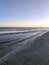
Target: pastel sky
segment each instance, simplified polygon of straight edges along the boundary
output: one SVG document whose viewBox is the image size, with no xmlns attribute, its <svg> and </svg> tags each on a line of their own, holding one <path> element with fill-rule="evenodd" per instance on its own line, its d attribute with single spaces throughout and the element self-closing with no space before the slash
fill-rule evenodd
<svg viewBox="0 0 49 65">
<path fill-rule="evenodd" d="M 38 26 L 42 27 L 46 27 L 44 26 L 49 27 L 49 0 L 0 0 L 0 27 L 4 26 L 3 27 L 5 26 L 6 27 L 10 26 L 8 27 L 13 27 L 17 26 L 15 27 L 19 26 L 18 27 L 22 26 L 23 27 L 28 27 L 26 26 L 31 27 L 40 27 Z"/>
</svg>

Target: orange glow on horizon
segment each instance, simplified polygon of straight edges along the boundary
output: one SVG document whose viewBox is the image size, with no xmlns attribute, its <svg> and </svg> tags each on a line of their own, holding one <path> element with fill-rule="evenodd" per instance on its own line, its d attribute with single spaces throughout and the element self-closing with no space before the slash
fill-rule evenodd
<svg viewBox="0 0 49 65">
<path fill-rule="evenodd" d="M 0 27 L 49 27 L 49 23 L 33 23 L 31 24 L 11 24 L 1 25 L 0 23 Z"/>
<path fill-rule="evenodd" d="M 16 24 L 16 21 L 11 21 L 9 22 L 11 23 L 1 24 L 0 23 L 0 27 L 49 27 L 49 19 L 45 19 L 47 20 L 34 21 L 30 20 L 23 20 L 25 21 L 21 20 L 23 21 L 17 21 L 17 22 L 21 22 L 21 25 L 20 23 L 18 24 L 19 23 Z M 26 21 L 26 24 L 25 22 Z M 13 23 L 12 24 L 12 22 L 13 22 Z M 28 23 L 27 24 L 27 22 L 28 22 Z"/>
</svg>

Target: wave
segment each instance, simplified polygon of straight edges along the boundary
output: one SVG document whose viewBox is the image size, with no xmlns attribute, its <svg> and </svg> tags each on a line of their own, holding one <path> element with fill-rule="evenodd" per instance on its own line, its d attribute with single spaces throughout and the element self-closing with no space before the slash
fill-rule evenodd
<svg viewBox="0 0 49 65">
<path fill-rule="evenodd" d="M 0 31 L 0 37 L 1 35 L 5 35 L 16 34 L 25 33 L 29 33 L 36 32 L 38 31 L 31 31 L 25 30 L 27 31 Z"/>
</svg>

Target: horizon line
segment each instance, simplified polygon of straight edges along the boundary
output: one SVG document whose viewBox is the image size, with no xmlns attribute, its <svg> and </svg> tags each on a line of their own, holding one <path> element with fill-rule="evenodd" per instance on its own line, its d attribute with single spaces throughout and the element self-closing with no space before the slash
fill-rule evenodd
<svg viewBox="0 0 49 65">
<path fill-rule="evenodd" d="M 49 28 L 49 27 L 39 27 L 41 26 L 35 27 L 37 26 L 34 27 L 33 28 L 39 28 L 38 27 L 42 28 Z M 4 27 L 5 26 L 1 26 L 0 28 L 6 28 L 6 26 Z M 16 27 L 10 27 L 9 25 L 9 28 L 16 28 Z M 32 27 L 31 25 L 30 27 L 27 27 L 30 28 L 31 26 L 32 29 Z M 23 27 L 22 25 L 21 29 Z M 26 28 L 25 25 L 24 28 Z M 17 27 L 17 29 L 18 28 L 20 27 Z M 8 26 L 7 27 L 8 29 Z"/>
</svg>

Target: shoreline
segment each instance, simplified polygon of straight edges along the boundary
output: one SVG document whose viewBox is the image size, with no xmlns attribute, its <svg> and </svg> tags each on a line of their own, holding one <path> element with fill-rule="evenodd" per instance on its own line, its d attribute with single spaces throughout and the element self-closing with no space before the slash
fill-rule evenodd
<svg viewBox="0 0 49 65">
<path fill-rule="evenodd" d="M 38 60 L 38 63 L 41 63 L 41 57 L 43 57 L 43 56 L 41 56 L 42 55 L 44 54 L 44 58 L 45 58 L 45 54 L 44 53 L 47 53 L 47 51 L 46 52 L 44 52 L 45 50 L 43 51 L 44 48 L 45 48 L 45 45 L 43 45 L 44 43 L 43 42 L 47 41 L 45 39 L 49 35 L 49 32 L 48 32 L 42 35 L 42 36 L 36 38 L 33 43 L 32 42 L 30 42 L 31 43 L 28 48 L 24 49 L 19 52 L 18 52 L 13 56 L 12 59 L 11 58 L 8 60 L 7 61 L 3 62 L 3 65 L 4 65 L 5 62 L 7 65 L 15 65 L 15 63 L 18 65 L 19 65 L 19 64 L 16 63 L 16 62 L 20 62 L 20 65 L 24 65 L 23 63 L 26 63 L 25 65 L 28 65 L 27 63 L 29 63 L 30 64 L 31 61 L 28 62 L 28 60 L 26 59 L 31 58 L 33 60 L 32 63 L 36 62 L 37 63 L 36 61 L 37 61 L 36 59 L 37 59 L 37 57 L 38 57 L 38 59 L 40 59 L 40 62 L 39 62 L 39 60 Z M 48 62 L 48 58 L 47 61 L 42 61 L 44 63 L 43 65 L 46 65 L 45 62 L 47 63 Z M 23 58 L 23 55 L 24 55 L 25 57 L 24 57 L 25 60 L 27 60 L 27 61 L 24 61 L 21 58 Z M 35 57 L 35 60 L 33 58 L 30 57 Z M 40 55 L 40 53 L 43 53 Z M 26 53 L 27 55 L 25 55 Z M 16 58 L 18 59 L 16 60 Z M 14 61 L 12 59 L 14 59 Z M 27 50 L 27 53 L 26 50 Z M 11 61 L 11 64 L 10 64 Z M 49 39 L 49 37 L 48 38 Z M 48 50 L 46 49 L 46 50 Z M 21 52 L 21 51 L 23 51 Z M 25 53 L 23 54 L 23 53 Z M 36 54 L 38 54 L 36 55 Z M 30 55 L 28 56 L 28 55 Z M 37 56 L 37 55 L 39 55 Z M 17 57 L 17 56 L 19 56 Z M 20 58 L 20 57 L 22 57 Z M 42 59 L 43 60 L 43 58 Z M 20 61 L 21 60 L 21 62 Z M 15 62 L 15 61 L 17 61 Z M 38 65 L 36 64 L 36 65 Z M 46 43 L 45 43 L 46 44 Z M 44 52 L 44 53 L 43 52 Z M 21 55 L 21 56 L 20 56 Z M 35 55 L 35 56 L 34 55 Z M 39 57 L 38 56 L 39 56 Z M 41 57 L 40 57 L 41 56 Z M 45 60 L 46 60 L 46 59 Z M 12 61 L 13 61 L 13 62 Z M 23 61 L 23 62 L 22 62 Z M 35 65 L 35 64 L 34 64 Z M 40 64 L 39 65 L 40 65 Z"/>
</svg>

